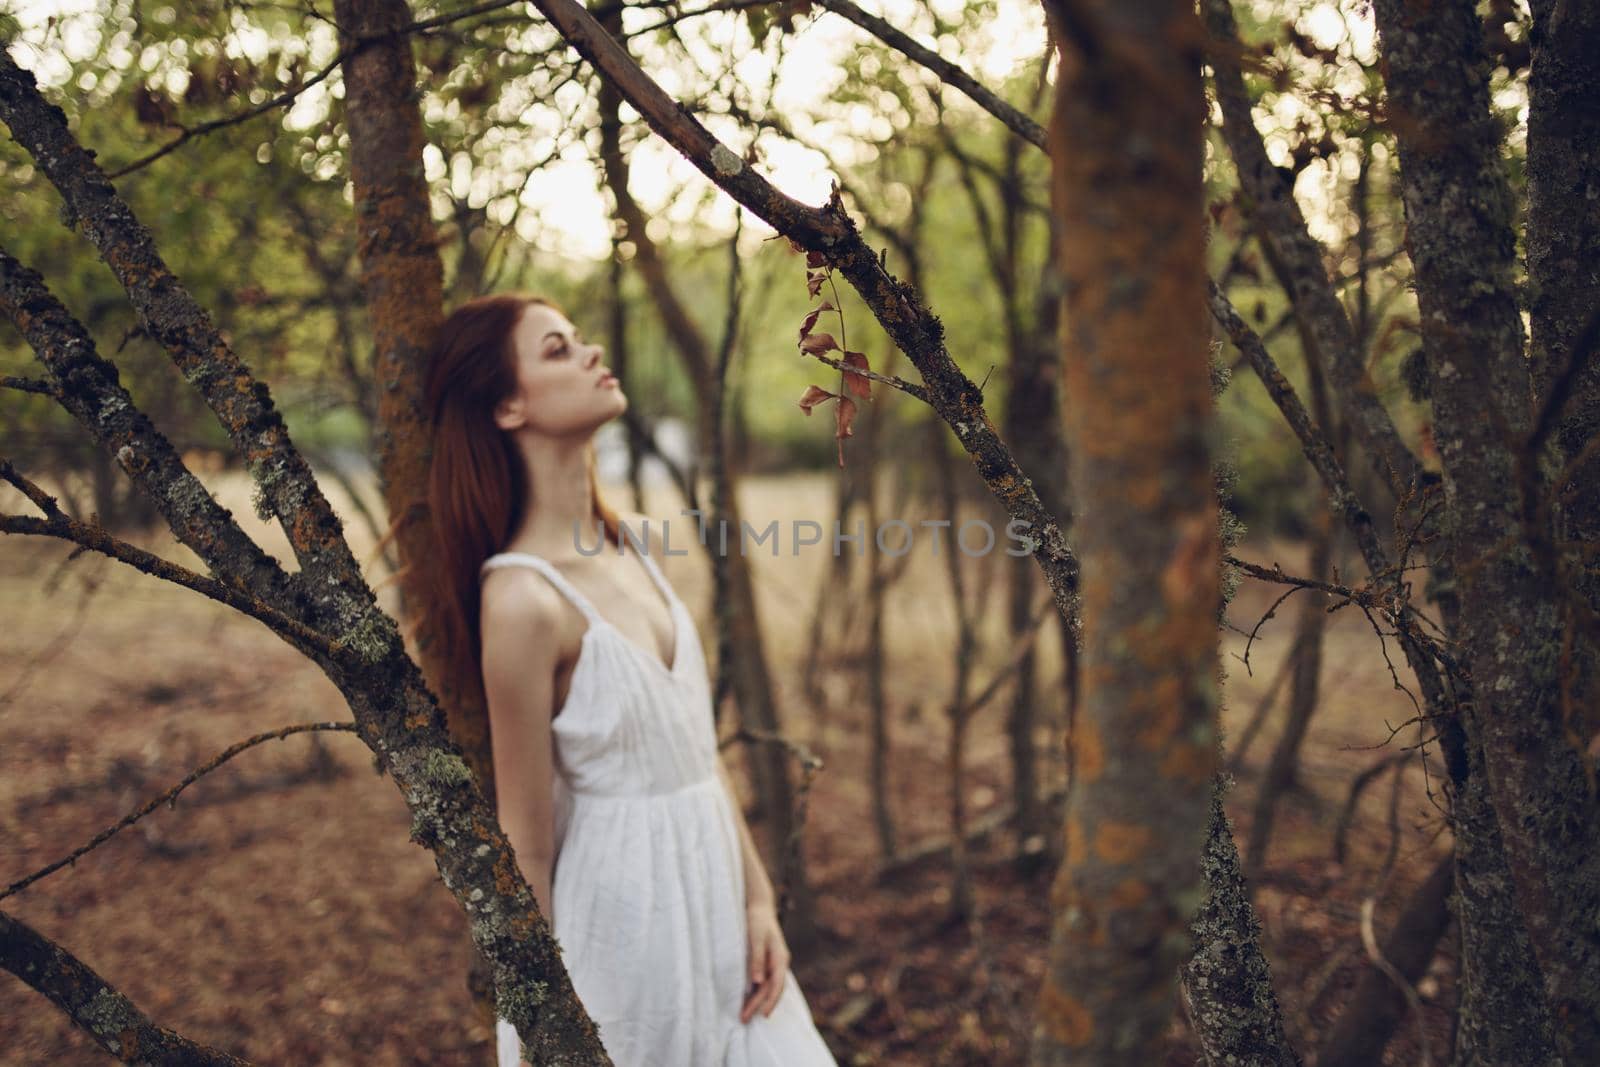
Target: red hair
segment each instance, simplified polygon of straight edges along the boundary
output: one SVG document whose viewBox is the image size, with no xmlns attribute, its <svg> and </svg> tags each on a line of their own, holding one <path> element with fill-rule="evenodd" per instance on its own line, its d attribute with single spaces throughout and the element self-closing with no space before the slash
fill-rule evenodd
<svg viewBox="0 0 1600 1067">
<path fill-rule="evenodd" d="M 531 303 L 562 311 L 552 300 L 514 291 L 478 297 L 456 308 L 439 326 L 424 369 L 424 402 L 432 433 L 427 493 L 432 545 L 423 582 L 419 629 L 439 643 L 438 653 L 449 687 L 462 697 L 457 710 L 472 708 L 485 715 L 481 668 L 479 569 L 486 558 L 502 550 L 526 517 L 528 478 L 525 462 L 512 437 L 494 423 L 493 409 L 517 388 L 514 332 L 524 310 Z M 595 516 L 613 543 L 619 535 L 620 519 L 600 495 L 596 458 L 590 447 L 589 478 Z"/>
</svg>

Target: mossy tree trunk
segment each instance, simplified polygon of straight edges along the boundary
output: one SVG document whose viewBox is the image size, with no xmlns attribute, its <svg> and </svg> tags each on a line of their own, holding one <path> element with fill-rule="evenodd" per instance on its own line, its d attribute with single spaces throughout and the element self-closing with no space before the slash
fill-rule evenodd
<svg viewBox="0 0 1600 1067">
<path fill-rule="evenodd" d="M 1489 109 L 1489 64 L 1475 7 L 1466 0 L 1419 6 L 1381 0 L 1375 5 L 1399 154 L 1407 249 L 1415 266 L 1424 351 L 1446 489 L 1448 545 L 1459 585 L 1463 655 L 1471 671 L 1476 699 L 1463 723 L 1469 745 L 1481 746 L 1489 796 L 1501 824 L 1514 889 L 1543 978 L 1558 1050 L 1568 1063 L 1584 1062 L 1600 1045 L 1600 808 L 1590 781 L 1585 739 L 1569 728 L 1577 714 L 1567 701 L 1564 596 L 1551 547 L 1552 525 L 1540 502 L 1549 487 L 1528 439 L 1535 416 L 1520 313 L 1513 284 L 1516 251 L 1513 198 L 1500 156 L 1501 135 Z"/>
<path fill-rule="evenodd" d="M 1064 292 L 1063 395 L 1083 608 L 1082 706 L 1073 737 L 1076 761 L 1065 828 L 1065 856 L 1051 894 L 1052 930 L 1032 1053 L 1034 1063 L 1148 1064 L 1162 1059 L 1179 968 L 1189 954 L 1188 924 L 1203 899 L 1199 858 L 1206 838 L 1215 763 L 1217 620 L 1221 596 L 1219 514 L 1211 461 L 1213 428 L 1206 321 L 1202 175 L 1203 99 L 1194 11 L 1176 0 L 1049 5 L 1061 60 L 1050 129 L 1053 212 Z"/>
</svg>

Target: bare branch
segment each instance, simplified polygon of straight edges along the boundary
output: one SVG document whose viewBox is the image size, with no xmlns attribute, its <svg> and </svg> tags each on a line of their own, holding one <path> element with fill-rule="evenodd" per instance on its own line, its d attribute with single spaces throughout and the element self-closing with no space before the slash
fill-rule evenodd
<svg viewBox="0 0 1600 1067">
<path fill-rule="evenodd" d="M 245 750 L 268 740 L 282 739 L 292 734 L 310 731 L 356 731 L 354 722 L 313 722 L 294 724 L 280 729 L 259 734 L 231 746 L 186 775 L 180 782 L 124 817 L 69 854 L 0 890 L 0 899 L 13 895 L 54 872 L 70 864 L 153 811 L 163 803 L 174 804 L 177 796 L 197 780 Z"/>
<path fill-rule="evenodd" d="M 90 967 L 22 921 L 0 911 L 0 964 L 56 1005 L 107 1052 L 123 1061 L 171 1067 L 249 1067 L 249 1063 L 229 1054 L 192 1041 L 156 1025 L 129 1000 Z"/>
<path fill-rule="evenodd" d="M 1390 416 L 1375 393 L 1350 322 L 1331 285 L 1317 243 L 1311 236 L 1292 190 L 1269 161 L 1261 135 L 1255 126 L 1240 63 L 1241 49 L 1230 0 L 1205 0 L 1203 11 L 1212 40 L 1208 45 L 1208 58 L 1213 68 L 1216 96 L 1224 117 L 1222 133 L 1237 166 L 1243 206 L 1261 230 L 1264 243 L 1283 265 L 1292 302 L 1328 366 L 1329 377 L 1341 395 L 1357 435 L 1370 452 L 1375 471 L 1398 497 L 1426 473 L 1399 435 Z"/>
<path fill-rule="evenodd" d="M 1077 592 L 1078 564 L 1054 517 L 1046 512 L 1032 484 L 996 432 L 984 408 L 982 393 L 952 360 L 943 340 L 943 327 L 911 287 L 891 276 L 839 204 L 837 189 L 823 209 L 811 208 L 784 195 L 689 115 L 636 65 L 629 55 L 573 0 L 534 0 L 537 7 L 573 46 L 621 93 L 653 129 L 720 188 L 802 248 L 817 253 L 846 276 L 894 342 L 907 354 L 927 384 L 930 405 L 954 430 L 990 490 L 1012 519 L 1024 523 L 1041 544 L 1036 556 L 1059 609 L 1075 636 L 1080 628 Z"/>
<path fill-rule="evenodd" d="M 68 129 L 64 111 L 44 100 L 31 73 L 18 67 L 7 52 L 0 48 L 0 118 L 63 196 L 65 220 L 89 237 L 125 289 L 144 329 L 168 350 L 177 366 L 205 399 L 240 452 L 260 488 L 264 503 L 276 513 L 300 564 L 302 593 L 322 610 L 349 616 L 366 608 L 354 586 L 362 585 L 359 568 L 341 534 L 341 525 L 302 456 L 293 448 L 286 428 L 264 384 L 254 379 L 207 314 L 166 266 L 150 234 Z"/>
<path fill-rule="evenodd" d="M 30 516 L 0 514 L 0 533 L 50 536 L 73 542 L 130 565 L 146 573 L 200 593 L 260 621 L 301 651 L 338 659 L 349 653 L 323 635 L 248 592 L 207 576 L 200 575 L 145 550 L 113 537 L 101 526 L 79 521 L 58 513 L 55 517 L 42 519 Z M 7 461 L 0 460 L 0 474 L 13 483 L 19 477 Z"/>
<path fill-rule="evenodd" d="M 1047 152 L 1044 128 L 1008 103 L 968 74 L 956 64 L 948 61 L 881 18 L 865 11 L 849 0 L 817 0 L 821 6 L 861 27 L 886 44 L 910 58 L 971 99 L 1027 141 Z"/>
<path fill-rule="evenodd" d="M 11 388 L 19 391 L 55 397 L 59 397 L 59 392 L 53 383 L 25 377 L 7 375 L 0 378 L 0 387 Z"/>
<path fill-rule="evenodd" d="M 802 355 L 808 355 L 822 363 L 842 371 L 848 370 L 851 374 L 888 385 L 927 403 L 930 399 L 927 390 L 922 386 L 912 383 L 893 375 L 885 375 L 853 366 L 847 367 L 841 360 L 816 352 L 802 352 Z"/>
<path fill-rule="evenodd" d="M 116 368 L 99 356 L 86 329 L 45 289 L 40 276 L 0 249 L 0 307 L 26 339 L 48 372 L 60 403 L 87 428 L 100 447 L 113 456 L 132 481 L 153 500 L 179 541 L 195 552 L 218 577 L 226 578 L 282 611 L 292 604 L 291 580 L 278 563 L 245 534 L 231 516 L 184 465 L 176 450 L 145 417 L 119 382 Z"/>
</svg>

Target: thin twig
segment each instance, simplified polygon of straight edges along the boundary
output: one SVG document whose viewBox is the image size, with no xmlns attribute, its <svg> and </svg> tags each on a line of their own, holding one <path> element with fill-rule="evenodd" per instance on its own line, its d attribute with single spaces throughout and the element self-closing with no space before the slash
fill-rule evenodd
<svg viewBox="0 0 1600 1067">
<path fill-rule="evenodd" d="M 327 637 L 244 590 L 190 570 L 111 535 L 103 527 L 67 517 L 51 497 L 15 469 L 10 462 L 0 458 L 0 477 L 25 491 L 46 512 L 47 518 L 0 513 L 0 533 L 49 536 L 71 541 L 151 575 L 190 589 L 257 619 L 295 645 L 333 659 L 345 658 L 345 650 Z"/>
<path fill-rule="evenodd" d="M 198 779 L 249 748 L 272 739 L 282 739 L 292 734 L 310 731 L 356 731 L 355 722 L 313 722 L 295 724 L 248 738 L 229 747 L 185 776 L 180 782 L 127 815 L 66 856 L 13 883 L 0 892 L 0 899 L 13 895 L 52 873 L 70 864 L 155 810 L 165 801 L 172 808 L 178 795 Z"/>
</svg>

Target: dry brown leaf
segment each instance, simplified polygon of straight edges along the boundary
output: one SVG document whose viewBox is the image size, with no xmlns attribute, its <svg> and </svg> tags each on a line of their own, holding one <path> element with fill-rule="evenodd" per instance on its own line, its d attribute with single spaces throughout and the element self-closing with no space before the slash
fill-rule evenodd
<svg viewBox="0 0 1600 1067">
<path fill-rule="evenodd" d="M 809 416 L 813 407 L 829 399 L 833 398 L 837 395 L 816 385 L 809 385 L 798 403 L 805 414 Z"/>
<path fill-rule="evenodd" d="M 822 304 L 808 312 L 800 328 L 799 335 L 801 340 L 805 339 L 814 327 L 817 319 L 822 312 L 833 309 L 831 302 L 824 300 Z"/>
<path fill-rule="evenodd" d="M 856 395 L 864 399 L 871 399 L 871 380 L 858 374 L 853 374 L 846 370 L 844 377 L 846 387 Z M 867 357 L 864 353 L 851 351 L 845 353 L 842 361 L 846 366 L 857 367 L 863 370 L 870 370 L 870 365 Z"/>
<path fill-rule="evenodd" d="M 830 333 L 822 332 L 807 335 L 800 341 L 800 348 L 803 353 L 814 355 L 819 355 L 838 348 L 837 343 Z"/>
<path fill-rule="evenodd" d="M 852 424 L 857 410 L 855 402 L 847 396 L 840 395 L 836 408 L 836 438 L 853 436 Z"/>
</svg>

